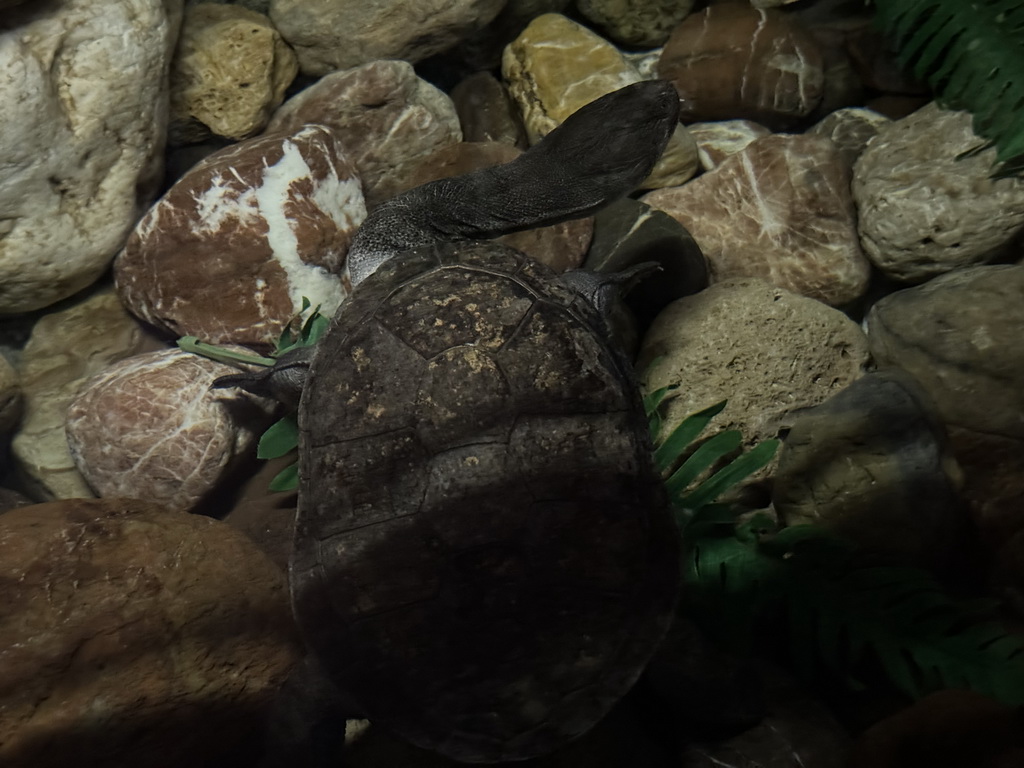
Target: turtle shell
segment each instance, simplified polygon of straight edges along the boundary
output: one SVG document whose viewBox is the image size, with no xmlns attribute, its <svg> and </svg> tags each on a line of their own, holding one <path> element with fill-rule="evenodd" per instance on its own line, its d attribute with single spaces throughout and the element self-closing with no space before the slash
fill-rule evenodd
<svg viewBox="0 0 1024 768">
<path fill-rule="evenodd" d="M 678 537 L 651 459 L 645 414 L 628 365 L 606 342 L 602 318 L 587 301 L 555 280 L 552 271 L 496 243 L 442 246 L 401 254 L 364 281 L 336 315 L 313 361 L 300 407 L 300 494 L 291 577 L 295 615 L 313 653 L 365 715 L 413 743 L 470 763 L 522 759 L 550 751 L 587 730 L 631 687 L 663 635 L 674 603 L 678 578 Z"/>
</svg>

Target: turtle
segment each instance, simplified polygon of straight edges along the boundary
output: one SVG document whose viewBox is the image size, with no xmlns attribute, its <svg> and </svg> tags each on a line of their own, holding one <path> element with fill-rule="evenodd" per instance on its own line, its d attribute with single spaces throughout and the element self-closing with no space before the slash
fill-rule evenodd
<svg viewBox="0 0 1024 768">
<path fill-rule="evenodd" d="M 609 94 L 580 109 L 512 163 L 417 187 L 375 208 L 356 235 L 347 262 L 352 291 L 313 350 L 296 349 L 261 374 L 224 377 L 217 386 L 242 386 L 298 403 L 300 482 L 289 575 L 294 615 L 310 651 L 351 703 L 353 711 L 412 743 L 466 763 L 520 760 L 550 752 L 587 731 L 629 690 L 658 646 L 674 611 L 679 579 L 679 539 L 652 456 L 646 416 L 629 360 L 610 340 L 605 317 L 619 286 L 635 274 L 602 275 L 576 270 L 560 275 L 507 246 L 482 240 L 498 234 L 588 214 L 633 190 L 649 174 L 678 121 L 678 96 L 665 81 L 644 81 Z"/>
</svg>

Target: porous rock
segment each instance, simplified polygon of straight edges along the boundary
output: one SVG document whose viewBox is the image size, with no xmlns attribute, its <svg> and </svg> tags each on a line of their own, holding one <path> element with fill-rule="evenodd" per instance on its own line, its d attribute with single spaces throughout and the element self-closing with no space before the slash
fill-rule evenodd
<svg viewBox="0 0 1024 768">
<path fill-rule="evenodd" d="M 725 120 L 708 123 L 694 123 L 686 127 L 697 144 L 699 159 L 704 170 L 710 170 L 720 165 L 725 158 L 742 150 L 755 140 L 771 133 L 769 129 L 752 121 L 746 120 Z"/>
<path fill-rule="evenodd" d="M 22 400 L 21 389 L 17 372 L 4 356 L 0 353 L 0 435 L 8 434 L 16 428 L 21 417 L 22 411 Z"/>
<path fill-rule="evenodd" d="M 522 115 L 529 140 L 532 145 L 581 107 L 608 93 L 642 79 L 614 46 L 599 36 L 561 14 L 549 13 L 538 17 L 504 50 L 501 73 Z M 652 188 L 681 184 L 693 176 L 699 168 L 695 143 L 683 126 L 678 126 L 670 139 L 665 151 L 643 187 Z"/>
<path fill-rule="evenodd" d="M 339 274 L 353 234 L 366 215 L 358 177 L 334 134 L 324 126 L 310 125 L 289 134 L 275 133 L 245 141 L 209 156 L 178 181 L 142 219 L 114 263 L 117 289 L 126 306 L 139 317 L 174 336 L 194 335 L 213 343 L 272 346 L 292 318 L 302 310 L 303 296 L 330 317 L 345 296 Z"/>
<path fill-rule="evenodd" d="M 0 303 L 0 314 L 23 312 L 48 306 L 91 284 L 104 272 L 153 194 L 161 172 L 163 132 L 166 121 L 166 73 L 181 16 L 181 0 L 111 0 L 98 5 L 92 0 L 68 0 L 58 3 L 28 4 L 5 12 L 0 38 L 0 102 L 7 106 L 0 114 Z"/>
<path fill-rule="evenodd" d="M 270 402 L 261 402 L 239 389 L 210 389 L 215 378 L 238 372 L 231 366 L 176 349 L 169 349 L 136 355 L 116 363 L 86 382 L 68 408 L 66 430 L 73 459 L 93 490 L 101 497 L 126 497 L 146 499 L 188 511 L 204 498 L 255 442 L 257 432 L 268 425 Z"/>
<path fill-rule="evenodd" d="M 814 300 L 781 289 L 761 280 L 749 278 L 726 281 L 672 303 L 658 316 L 645 336 L 636 368 L 645 373 L 648 391 L 679 383 L 675 396 L 665 404 L 665 430 L 670 430 L 690 414 L 726 399 L 729 404 L 715 420 L 718 429 L 739 429 L 748 446 L 776 436 L 792 424 L 792 412 L 821 403 L 860 377 L 868 361 L 867 341 L 858 325 L 840 312 Z"/>
<path fill-rule="evenodd" d="M 979 148 L 985 141 L 973 133 L 970 112 L 944 110 L 932 103 L 904 118 L 883 127 L 856 163 L 852 187 L 858 210 L 860 239 L 866 254 L 881 271 L 898 281 L 919 282 L 948 271 L 989 262 L 1005 253 L 1016 235 L 1024 229 L 1024 180 L 1011 178 L 995 179 L 991 177 L 996 151 L 994 147 L 968 157 L 962 154 Z"/>
<path fill-rule="evenodd" d="M 577 0 L 576 4 L 580 13 L 600 28 L 610 38 L 619 43 L 639 47 L 654 47 L 664 43 L 672 31 L 690 12 L 694 4 L 694 0 L 601 0 Z"/>
<path fill-rule="evenodd" d="M 106 288 L 67 308 L 44 315 L 34 326 L 21 358 L 19 371 L 25 402 L 24 418 L 12 444 L 12 451 L 19 473 L 33 495 L 40 499 L 91 497 L 92 492 L 74 464 L 68 448 L 65 431 L 66 409 L 85 379 L 99 372 L 111 363 L 139 352 L 147 342 L 140 324 L 124 309 L 113 290 Z"/>
<path fill-rule="evenodd" d="M 171 71 L 170 92 L 172 139 L 179 143 L 205 140 L 210 133 L 237 140 L 250 137 L 264 128 L 274 110 L 282 103 L 285 91 L 299 70 L 296 57 L 266 16 L 237 5 L 205 3 L 187 6 Z"/>
<path fill-rule="evenodd" d="M 519 250 L 560 273 L 580 266 L 591 242 L 594 226 L 594 217 L 590 216 L 499 236 L 496 240 Z M 495 142 L 464 142 L 439 149 L 412 168 L 398 192 L 441 178 L 445 178 L 508 162 L 520 155 L 522 151 L 508 144 Z"/>
<path fill-rule="evenodd" d="M 880 563 L 942 570 L 966 533 L 966 510 L 956 492 L 962 475 L 949 450 L 947 437 L 927 398 L 910 376 L 894 368 L 864 375 L 820 405 L 797 414 L 783 445 L 773 485 L 773 506 L 787 525 L 815 523 L 859 545 L 861 553 Z"/>
<path fill-rule="evenodd" d="M 459 120 L 451 99 L 437 88 L 418 77 L 410 64 L 403 61 L 375 61 L 365 65 L 329 74 L 287 101 L 274 115 L 268 127 L 268 132 L 295 131 L 310 123 L 325 125 L 333 131 L 359 174 L 367 203 L 370 207 L 394 195 L 408 165 L 438 149 L 463 140 Z"/>
<path fill-rule="evenodd" d="M 11 768 L 65 768 L 70 765 L 85 766 L 248 764 L 261 737 L 261 716 L 270 697 L 300 655 L 289 612 L 285 575 L 239 532 L 218 521 L 142 501 L 119 499 L 75 499 L 21 508 L 0 515 L 0 617 L 0 762 Z"/>
<path fill-rule="evenodd" d="M 659 77 L 674 82 L 682 100 L 681 120 L 686 122 L 748 118 L 777 130 L 791 126 L 812 113 L 821 101 L 824 88 L 823 57 L 814 38 L 789 16 L 777 10 L 754 9 L 746 2 L 725 2 L 715 4 L 687 17 L 674 31 L 664 47 L 658 68 Z"/>
<path fill-rule="evenodd" d="M 719 167 L 681 187 L 655 190 L 641 200 L 676 217 L 694 237 L 710 263 L 713 282 L 740 277 L 761 277 L 780 287 L 836 306 L 855 300 L 866 290 L 871 267 L 857 244 L 855 211 L 849 188 L 849 169 L 831 140 L 807 135 L 770 135 L 754 141 L 742 151 L 724 159 Z"/>
<path fill-rule="evenodd" d="M 271 0 L 270 17 L 288 43 L 296 50 L 302 73 L 315 76 L 381 59 L 397 59 L 416 62 L 447 49 L 493 20 L 507 0 L 334 0 L 330 2 L 311 2 L 307 0 Z"/>
</svg>

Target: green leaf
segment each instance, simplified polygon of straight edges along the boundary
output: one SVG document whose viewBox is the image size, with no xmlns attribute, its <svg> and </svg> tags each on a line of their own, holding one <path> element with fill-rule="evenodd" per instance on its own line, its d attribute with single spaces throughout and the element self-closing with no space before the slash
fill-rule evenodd
<svg viewBox="0 0 1024 768">
<path fill-rule="evenodd" d="M 276 475 L 269 485 L 269 490 L 276 492 L 289 491 L 295 490 L 298 486 L 298 463 L 293 463 L 284 469 Z"/>
<path fill-rule="evenodd" d="M 660 473 L 672 466 L 688 445 L 692 443 L 707 426 L 709 422 L 725 408 L 727 401 L 723 401 L 686 417 L 655 450 L 655 466 Z"/>
<path fill-rule="evenodd" d="M 698 508 L 716 499 L 727 490 L 769 463 L 777 450 L 779 444 L 779 440 L 767 440 L 733 460 L 730 464 L 720 470 L 690 493 L 680 499 L 680 504 L 685 508 Z"/>
<path fill-rule="evenodd" d="M 664 483 L 671 499 L 677 499 L 682 492 L 703 472 L 730 453 L 737 449 L 742 441 L 742 435 L 737 430 L 728 430 L 715 434 L 699 446 L 683 464 Z M 681 505 L 687 508 L 696 508 L 686 504 Z"/>
<path fill-rule="evenodd" d="M 257 457 L 261 459 L 271 459 L 283 456 L 297 448 L 298 442 L 298 426 L 295 414 L 290 414 L 271 425 L 261 437 L 258 444 Z"/>
<path fill-rule="evenodd" d="M 227 349 L 200 341 L 196 336 L 185 336 L 177 339 L 177 346 L 187 352 L 193 353 L 220 362 L 229 364 L 240 363 L 271 366 L 275 363 L 274 359 L 252 354 L 243 353 Z"/>
</svg>

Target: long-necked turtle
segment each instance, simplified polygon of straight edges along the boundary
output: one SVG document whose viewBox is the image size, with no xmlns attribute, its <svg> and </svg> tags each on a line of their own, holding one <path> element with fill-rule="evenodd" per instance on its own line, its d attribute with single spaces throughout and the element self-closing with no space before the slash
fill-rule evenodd
<svg viewBox="0 0 1024 768">
<path fill-rule="evenodd" d="M 663 635 L 674 603 L 678 569 L 676 534 L 652 463 L 645 416 L 629 364 L 608 341 L 601 310 L 617 281 L 577 271 L 561 277 L 510 248 L 468 240 L 583 215 L 632 190 L 648 175 L 677 122 L 678 98 L 670 84 L 649 81 L 621 89 L 584 107 L 513 163 L 412 189 L 374 210 L 357 235 L 348 261 L 354 292 L 338 312 L 312 358 L 296 352 L 248 387 L 306 382 L 299 407 L 300 492 L 290 576 L 295 615 L 312 652 L 364 715 L 417 744 L 470 763 L 520 759 L 547 752 L 587 730 L 630 688 Z M 242 377 L 227 377 L 221 385 L 239 385 Z"/>
</svg>

